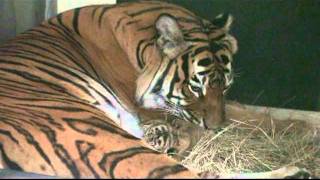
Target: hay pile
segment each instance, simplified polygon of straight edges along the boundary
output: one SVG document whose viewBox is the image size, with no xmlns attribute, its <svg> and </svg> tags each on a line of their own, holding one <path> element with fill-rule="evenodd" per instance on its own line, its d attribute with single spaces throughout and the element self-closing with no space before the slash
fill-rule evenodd
<svg viewBox="0 0 320 180">
<path fill-rule="evenodd" d="M 216 133 L 208 132 L 200 140 L 190 153 L 182 162 L 185 166 L 198 170 L 200 172 L 208 172 L 223 174 L 236 173 L 240 173 L 260 172 L 274 170 L 289 165 L 295 165 L 301 168 L 305 168 L 315 176 L 320 177 L 320 146 L 318 136 L 315 130 L 299 130 L 301 125 L 293 123 L 289 124 L 281 129 L 275 127 L 271 121 L 271 128 L 264 128 L 259 125 L 251 125 L 250 123 L 231 119 L 232 123 L 222 130 Z"/>
</svg>

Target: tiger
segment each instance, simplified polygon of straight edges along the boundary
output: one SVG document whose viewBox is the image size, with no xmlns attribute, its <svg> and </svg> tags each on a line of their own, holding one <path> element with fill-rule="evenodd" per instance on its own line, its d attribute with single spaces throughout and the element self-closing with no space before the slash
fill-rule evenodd
<svg viewBox="0 0 320 180">
<path fill-rule="evenodd" d="M 189 148 L 191 143 L 186 141 L 192 137 L 191 131 L 200 131 L 213 128 L 224 121 L 224 103 L 223 96 L 232 83 L 233 78 L 231 66 L 232 56 L 237 50 L 236 39 L 228 33 L 233 19 L 230 15 L 220 15 L 211 22 L 197 16 L 188 10 L 176 5 L 159 1 L 137 1 L 113 5 L 95 5 L 78 8 L 64 12 L 19 35 L 0 46 L 0 169 L 6 170 L 8 176 L 67 178 L 209 178 L 214 176 L 206 173 L 199 173 L 182 165 L 176 160 L 163 153 L 170 151 L 172 147 Z M 181 137 L 177 131 L 189 136 Z"/>
<path fill-rule="evenodd" d="M 144 115 L 150 114 L 150 110 L 163 110 L 181 118 L 204 127 L 209 128 L 224 119 L 223 100 L 223 95 L 222 91 L 227 89 L 232 81 L 231 64 L 231 54 L 235 52 L 237 47 L 235 38 L 227 33 L 233 19 L 229 16 L 219 16 L 212 24 L 179 7 L 161 2 L 152 1 L 126 5 L 99 7 L 78 8 L 70 12 L 63 13 L 33 29 L 22 34 L 8 44 L 17 44 L 28 46 L 29 50 L 21 50 L 25 53 L 31 53 L 46 59 L 46 66 L 53 68 L 33 68 L 32 73 L 45 74 L 42 78 L 58 83 L 54 88 L 91 103 L 101 110 L 125 130 L 141 139 L 145 131 L 140 124 L 146 124 L 149 119 L 154 120 Z M 13 53 L 17 57 L 17 48 L 9 50 L 4 46 L 6 55 Z M 57 62 L 68 68 L 62 68 L 56 66 Z M 150 11 L 146 10 L 144 6 L 150 6 Z M 45 58 L 41 51 L 46 51 Z M 146 12 L 150 18 L 145 18 Z M 92 27 L 88 32 L 86 27 Z M 70 49 L 66 53 L 63 49 Z M 50 41 L 50 36 L 54 42 Z M 91 79 L 86 81 L 82 79 Z"/>
</svg>

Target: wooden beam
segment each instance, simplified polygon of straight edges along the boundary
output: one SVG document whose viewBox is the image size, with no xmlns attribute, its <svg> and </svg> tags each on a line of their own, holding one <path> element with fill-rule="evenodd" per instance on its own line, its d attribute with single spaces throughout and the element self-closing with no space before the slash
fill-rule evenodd
<svg viewBox="0 0 320 180">
<path fill-rule="evenodd" d="M 320 128 L 320 112 L 312 111 L 297 110 L 291 109 L 277 108 L 262 106 L 257 106 L 242 104 L 239 103 L 234 101 L 227 101 L 226 106 L 226 113 L 227 119 L 236 119 L 240 120 L 249 119 L 267 119 L 267 118 L 271 119 L 275 121 L 300 121 L 306 123 L 311 126 L 313 127 Z"/>
</svg>

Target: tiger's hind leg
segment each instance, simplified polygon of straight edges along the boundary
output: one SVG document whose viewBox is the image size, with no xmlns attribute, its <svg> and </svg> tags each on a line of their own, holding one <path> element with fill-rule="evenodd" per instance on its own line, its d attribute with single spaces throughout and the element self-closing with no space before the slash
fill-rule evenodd
<svg viewBox="0 0 320 180">
<path fill-rule="evenodd" d="M 2 169 L 13 170 L 26 173 L 33 173 L 64 178 L 199 178 L 196 173 L 188 169 L 166 155 L 153 150 L 143 141 L 131 135 L 122 129 L 113 121 L 106 116 L 104 112 L 89 103 L 71 98 L 65 97 L 64 101 L 44 96 L 34 96 L 34 101 L 28 101 L 17 99 L 9 99 L 1 96 L 0 109 L 0 153 L 2 157 L 1 165 Z M 13 174 L 12 175 L 18 177 L 19 173 Z"/>
</svg>

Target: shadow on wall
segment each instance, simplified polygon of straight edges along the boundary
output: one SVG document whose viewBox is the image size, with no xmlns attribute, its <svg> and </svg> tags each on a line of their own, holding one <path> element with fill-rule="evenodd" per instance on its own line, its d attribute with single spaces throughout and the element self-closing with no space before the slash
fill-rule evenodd
<svg viewBox="0 0 320 180">
<path fill-rule="evenodd" d="M 116 0 L 72 0 L 74 1 L 68 0 L 59 0 L 57 3 L 57 12 L 59 13 L 72 9 L 79 7 L 90 5 L 103 4 L 115 4 L 116 2 Z"/>
<path fill-rule="evenodd" d="M 67 0 L 9 0 L 0 0 L 0 43 L 1 43 L 10 38 L 16 37 L 15 35 L 23 32 L 37 25 L 43 21 L 61 12 L 78 7 L 84 6 L 92 4 L 113 4 L 117 1 L 115 0 L 73 0 L 75 1 Z"/>
<path fill-rule="evenodd" d="M 239 1 L 233 0 L 165 0 L 168 2 L 174 3 L 185 7 L 200 16 L 210 20 L 220 13 L 226 12 L 230 13 L 236 18 L 232 28 L 232 32 L 239 41 L 239 51 L 235 57 L 234 68 L 237 76 L 234 84 L 228 94 L 228 99 L 236 100 L 242 103 L 287 108 L 311 110 L 320 110 L 320 48 L 319 44 L 320 40 L 320 0 L 314 0 L 243 0 Z M 117 2 L 124 2 L 129 0 L 118 0 Z"/>
<path fill-rule="evenodd" d="M 46 19 L 56 14 L 56 0 L 0 0 L 0 25 L 1 23 L 0 30 L 0 43 L 1 43 L 10 38 L 12 38 L 16 35 L 37 25 Z"/>
</svg>

